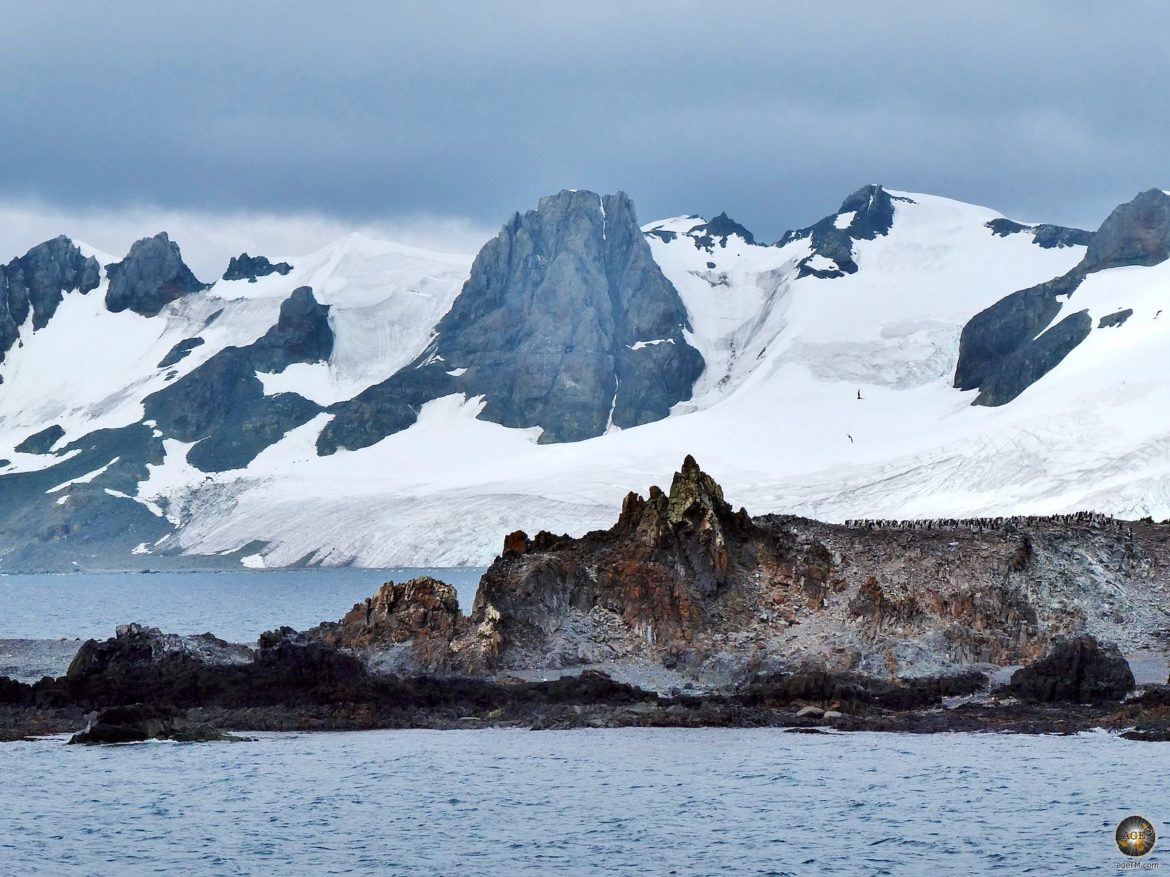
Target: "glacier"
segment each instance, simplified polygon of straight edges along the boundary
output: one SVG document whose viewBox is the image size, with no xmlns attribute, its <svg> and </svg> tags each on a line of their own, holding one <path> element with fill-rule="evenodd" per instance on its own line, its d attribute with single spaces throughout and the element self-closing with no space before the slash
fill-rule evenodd
<svg viewBox="0 0 1170 877">
<path fill-rule="evenodd" d="M 602 434 L 572 442 L 541 443 L 542 426 L 506 427 L 481 417 L 489 399 L 456 391 L 417 405 L 413 424 L 360 449 L 321 455 L 316 444 L 338 405 L 419 360 L 472 273 L 473 256 L 432 252 L 354 235 L 309 255 L 272 257 L 293 266 L 288 273 L 224 282 L 166 304 L 154 317 L 104 307 L 108 274 L 92 294 L 67 293 L 47 326 L 24 333 L 0 366 L 0 477 L 42 471 L 62 462 L 62 450 L 86 435 L 142 423 L 144 399 L 195 370 L 225 348 L 252 345 L 270 329 L 290 291 L 306 285 L 326 307 L 335 343 L 327 361 L 294 363 L 278 373 L 258 372 L 265 395 L 296 394 L 321 408 L 241 468 L 207 473 L 185 459 L 193 444 L 156 433 L 158 447 L 134 485 L 106 483 L 98 464 L 84 474 L 90 483 L 159 520 L 159 535 L 127 551 L 126 564 L 140 566 L 156 554 L 239 554 L 249 565 L 484 565 L 498 553 L 503 534 L 519 529 L 579 533 L 609 525 L 626 492 L 664 482 L 689 452 L 753 513 L 782 512 L 828 520 L 1054 513 L 1090 509 L 1125 517 L 1170 517 L 1170 383 L 1162 374 L 1170 322 L 1160 303 L 1170 282 L 1170 263 L 1112 268 L 1088 276 L 1056 316 L 1087 310 L 1093 322 L 1127 308 L 1134 312 L 1120 325 L 1096 330 L 1007 406 L 983 407 L 953 385 L 961 331 L 970 318 L 1011 293 L 1062 276 L 1082 260 L 1085 245 L 1040 246 L 1029 233 L 995 234 L 988 224 L 1005 218 L 994 210 L 935 196 L 889 190 L 892 221 L 849 238 L 842 256 L 840 238 L 866 218 L 866 205 L 833 214 L 808 233 L 763 246 L 735 226 L 691 216 L 647 222 L 641 228 L 653 258 L 686 307 L 685 339 L 706 363 L 689 396 L 656 421 L 618 429 L 611 417 Z M 52 423 L 65 431 L 48 454 L 16 453 L 19 442 Z M 197 335 L 204 341 L 167 368 L 156 367 L 176 345 Z M 50 485 L 62 510 L 81 483 L 77 477 Z M 642 352 L 674 340 L 649 336 L 625 345 Z M 443 364 L 457 382 L 466 363 Z M 116 259 L 78 245 L 105 266 Z"/>
</svg>

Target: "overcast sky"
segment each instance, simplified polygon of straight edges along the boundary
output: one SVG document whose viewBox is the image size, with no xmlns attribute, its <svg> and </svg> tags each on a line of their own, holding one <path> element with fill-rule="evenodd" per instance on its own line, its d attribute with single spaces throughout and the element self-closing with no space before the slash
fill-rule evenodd
<svg viewBox="0 0 1170 877">
<path fill-rule="evenodd" d="M 1112 206 L 1151 186 L 1170 187 L 1170 14 L 1164 2 L 806 2 L 466 2 L 290 2 L 103 3 L 0 0 L 0 260 L 51 234 L 67 232 L 117 254 L 164 220 L 198 270 L 209 276 L 241 248 L 294 254 L 356 227 L 449 249 L 471 251 L 514 210 L 533 207 L 538 196 L 572 186 L 631 193 L 642 221 L 682 213 L 729 213 L 768 241 L 833 211 L 846 194 L 868 182 L 974 201 L 1019 218 L 1096 226 Z"/>
</svg>

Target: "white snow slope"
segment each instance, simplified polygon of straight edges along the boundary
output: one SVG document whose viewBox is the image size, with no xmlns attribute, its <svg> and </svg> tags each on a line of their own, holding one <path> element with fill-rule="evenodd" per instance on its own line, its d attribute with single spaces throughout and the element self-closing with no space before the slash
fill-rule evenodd
<svg viewBox="0 0 1170 877">
<path fill-rule="evenodd" d="M 995 211 L 915 193 L 897 201 L 891 233 L 853 244 L 858 273 L 834 279 L 796 278 L 796 263 L 811 253 L 807 239 L 779 247 L 750 246 L 735 236 L 709 253 L 685 233 L 703 220 L 688 216 L 645 226 L 679 233 L 669 242 L 649 236 L 653 254 L 688 306 L 693 331 L 688 338 L 708 363 L 692 397 L 662 421 L 573 444 L 537 445 L 538 430 L 515 430 L 477 419 L 483 400 L 451 396 L 426 404 L 417 425 L 360 451 L 317 457 L 313 442 L 330 415 L 321 415 L 263 452 L 247 469 L 208 475 L 185 463 L 186 445 L 168 440 L 166 461 L 140 487 L 138 501 L 178 514 L 180 546 L 192 553 L 230 552 L 258 539 L 269 543 L 261 562 L 270 567 L 304 560 L 372 566 L 482 564 L 491 561 L 507 531 L 549 529 L 577 534 L 612 523 L 625 492 L 667 482 L 687 452 L 723 484 L 728 499 L 754 513 L 789 512 L 825 519 L 1051 513 L 1088 508 L 1130 517 L 1170 515 L 1170 382 L 1163 376 L 1170 312 L 1158 319 L 1159 303 L 1170 283 L 1170 263 L 1091 274 L 1055 320 L 1086 307 L 1094 320 L 1128 306 L 1135 312 L 1123 326 L 1095 331 L 1063 363 L 1009 404 L 998 408 L 971 407 L 975 393 L 952 388 L 960 330 L 972 316 L 1011 292 L 1061 275 L 1080 260 L 1084 247 L 1042 249 L 1026 233 L 997 238 L 985 226 Z M 247 344 L 273 325 L 281 301 L 297 286 L 310 285 L 329 311 L 337 342 L 329 364 L 292 366 L 280 375 L 261 375 L 268 392 L 294 390 L 322 404 L 344 399 L 387 377 L 419 353 L 466 278 L 472 261 L 354 237 L 293 263 L 292 275 L 225 283 L 172 304 L 156 319 L 107 312 L 101 305 L 104 287 L 87 296 L 68 295 L 49 327 L 31 335 L 0 369 L 0 456 L 12 459 L 7 472 L 42 467 L 49 458 L 11 453 L 12 446 L 47 423 L 61 423 L 69 440 L 98 427 L 130 424 L 141 417 L 140 399 L 166 382 L 166 371 L 153 368 L 176 341 L 199 333 L 207 341 L 175 367 L 184 374 L 227 344 Z"/>
</svg>

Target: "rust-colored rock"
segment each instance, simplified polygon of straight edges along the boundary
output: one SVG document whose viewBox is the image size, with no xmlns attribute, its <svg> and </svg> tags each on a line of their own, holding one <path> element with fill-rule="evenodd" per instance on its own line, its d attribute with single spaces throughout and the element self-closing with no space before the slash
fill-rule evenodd
<svg viewBox="0 0 1170 877">
<path fill-rule="evenodd" d="M 451 642 L 467 623 L 460 613 L 456 592 L 452 586 L 431 577 L 420 577 L 403 583 L 387 582 L 371 597 L 356 605 L 335 625 L 322 627 L 323 638 L 336 645 L 358 651 L 406 651 L 401 660 L 409 669 L 440 673 L 449 667 L 452 655 Z"/>
<path fill-rule="evenodd" d="M 522 530 L 517 530 L 505 536 L 502 551 L 503 555 L 516 554 L 524 554 L 528 551 L 529 541 L 527 534 Z"/>
</svg>

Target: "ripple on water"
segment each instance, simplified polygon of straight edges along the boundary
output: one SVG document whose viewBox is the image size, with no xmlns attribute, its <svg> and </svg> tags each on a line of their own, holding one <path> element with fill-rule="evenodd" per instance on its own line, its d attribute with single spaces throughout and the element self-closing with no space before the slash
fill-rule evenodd
<svg viewBox="0 0 1170 877">
<path fill-rule="evenodd" d="M 1099 733 L 1073 737 L 848 735 L 820 738 L 766 730 L 624 730 L 552 732 L 482 731 L 263 735 L 257 744 L 150 744 L 102 749 L 62 746 L 59 739 L 0 746 L 0 768 L 8 781 L 0 789 L 0 873 L 60 877 L 95 874 L 443 874 L 690 875 L 1063 874 L 1117 868 L 1112 829 L 1126 814 L 1141 813 L 1160 825 L 1170 801 L 1170 781 L 1158 770 L 1133 783 L 1130 767 L 1160 751 Z"/>
</svg>

